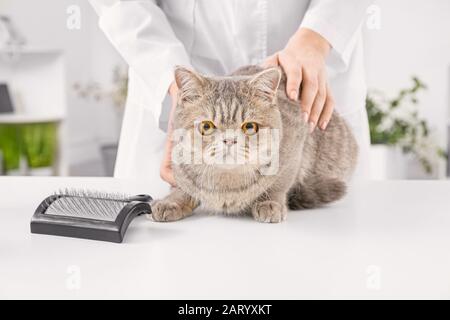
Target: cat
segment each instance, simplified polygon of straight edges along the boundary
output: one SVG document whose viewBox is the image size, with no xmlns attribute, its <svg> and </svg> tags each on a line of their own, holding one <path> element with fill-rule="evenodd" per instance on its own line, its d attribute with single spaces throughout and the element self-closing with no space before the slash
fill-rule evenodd
<svg viewBox="0 0 450 320">
<path fill-rule="evenodd" d="M 184 137 L 174 142 L 173 169 L 177 187 L 172 188 L 171 193 L 163 199 L 152 203 L 153 220 L 161 222 L 174 221 L 190 216 L 199 205 L 210 212 L 220 212 L 232 215 L 251 214 L 257 222 L 278 223 L 286 220 L 288 208 L 294 210 L 317 207 L 341 199 L 346 194 L 346 182 L 351 176 L 357 162 L 358 147 L 350 128 L 335 111 L 325 131 L 318 129 L 310 133 L 309 125 L 302 119 L 300 105 L 286 96 L 286 76 L 280 68 L 263 69 L 257 66 L 246 66 L 225 77 L 207 77 L 183 67 L 176 67 L 175 78 L 179 88 L 178 103 L 174 118 L 174 130 L 184 132 Z M 205 163 L 204 158 L 225 160 L 224 155 L 240 155 L 244 162 L 228 163 L 221 161 Z M 262 132 L 273 133 L 271 142 L 262 136 Z M 256 146 L 262 155 L 259 159 L 251 149 Z M 178 161 L 182 153 L 188 161 Z M 203 155 L 194 162 L 195 153 Z M 195 144 L 191 138 L 199 138 L 200 142 Z"/>
</svg>

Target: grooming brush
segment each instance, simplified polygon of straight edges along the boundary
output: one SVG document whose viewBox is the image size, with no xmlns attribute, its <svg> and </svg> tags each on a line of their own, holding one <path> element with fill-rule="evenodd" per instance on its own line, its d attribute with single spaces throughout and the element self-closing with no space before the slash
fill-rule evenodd
<svg viewBox="0 0 450 320">
<path fill-rule="evenodd" d="M 113 194 L 91 191 L 70 190 L 68 189 L 56 193 L 43 201 L 36 210 L 31 222 L 31 232 L 35 234 L 42 234 L 86 239 L 104 241 L 118 243 L 122 243 L 126 232 L 130 224 L 135 217 L 145 214 L 151 214 L 150 201 L 154 200 L 148 195 L 129 196 L 122 194 Z"/>
</svg>

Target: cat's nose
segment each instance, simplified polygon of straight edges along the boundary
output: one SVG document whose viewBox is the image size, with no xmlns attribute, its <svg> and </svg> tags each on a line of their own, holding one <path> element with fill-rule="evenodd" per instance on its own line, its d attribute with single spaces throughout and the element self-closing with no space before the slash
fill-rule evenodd
<svg viewBox="0 0 450 320">
<path fill-rule="evenodd" d="M 237 143 L 237 139 L 235 138 L 227 138 L 223 140 L 223 143 L 228 146 L 231 146 Z"/>
</svg>

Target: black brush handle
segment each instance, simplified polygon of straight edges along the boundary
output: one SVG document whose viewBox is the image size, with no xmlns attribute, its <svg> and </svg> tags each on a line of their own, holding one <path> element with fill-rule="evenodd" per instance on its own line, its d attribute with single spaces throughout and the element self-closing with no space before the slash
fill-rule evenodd
<svg viewBox="0 0 450 320">
<path fill-rule="evenodd" d="M 145 194 L 140 194 L 142 195 L 138 195 L 128 198 L 128 202 L 141 202 L 148 203 L 154 199 L 149 195 Z"/>
<path fill-rule="evenodd" d="M 149 203 L 154 199 L 149 195 L 145 194 L 140 194 L 142 195 L 137 195 L 129 198 L 128 201 L 131 202 Z M 150 214 L 151 212 L 149 213 L 139 213 L 138 216 L 140 216 L 146 214 Z"/>
</svg>

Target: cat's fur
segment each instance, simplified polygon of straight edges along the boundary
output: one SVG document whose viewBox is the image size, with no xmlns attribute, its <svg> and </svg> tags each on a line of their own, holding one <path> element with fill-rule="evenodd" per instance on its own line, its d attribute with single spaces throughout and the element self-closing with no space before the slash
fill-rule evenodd
<svg viewBox="0 0 450 320">
<path fill-rule="evenodd" d="M 222 165 L 192 164 L 172 164 L 177 185 L 167 197 L 152 204 L 154 221 L 174 221 L 191 215 L 194 209 L 200 205 L 210 211 L 237 214 L 251 213 L 258 222 L 281 222 L 286 218 L 288 207 L 292 209 L 313 208 L 340 199 L 346 192 L 346 181 L 352 173 L 356 164 L 358 148 L 351 130 L 342 118 L 335 112 L 325 131 L 317 129 L 310 135 L 307 123 L 302 119 L 299 104 L 287 98 L 285 91 L 286 76 L 277 68 L 265 69 L 255 66 L 248 66 L 240 69 L 228 77 L 204 77 L 180 66 L 175 72 L 175 78 L 180 89 L 179 100 L 174 121 L 174 129 L 184 128 L 193 134 L 198 134 L 196 123 L 203 120 L 213 120 L 218 132 L 228 129 L 235 129 L 239 131 L 243 122 L 252 121 L 259 123 L 261 128 L 272 128 L 280 130 L 279 169 L 275 175 L 261 175 L 261 166 L 267 166 L 267 163 L 253 164 L 244 164 L 228 167 Z M 217 145 L 212 146 L 212 142 L 207 139 L 201 146 L 205 150 L 215 149 Z M 244 150 L 246 146 L 237 146 Z"/>
</svg>

